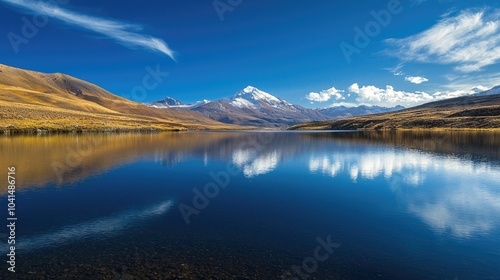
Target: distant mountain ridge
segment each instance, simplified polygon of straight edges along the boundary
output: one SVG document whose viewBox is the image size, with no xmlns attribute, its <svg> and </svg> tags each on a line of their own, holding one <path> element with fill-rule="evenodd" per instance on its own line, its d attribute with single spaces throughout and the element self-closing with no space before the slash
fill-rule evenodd
<svg viewBox="0 0 500 280">
<path fill-rule="evenodd" d="M 165 98 L 159 101 L 157 101 L 150 104 L 154 104 L 161 105 L 168 107 L 175 106 L 185 105 L 185 104 L 173 98 L 169 97 L 165 97 Z"/>
<path fill-rule="evenodd" d="M 374 115 L 362 116 L 334 120 L 313 122 L 296 125 L 288 128 L 294 130 L 386 130 L 409 129 L 490 129 L 500 130 L 500 94 L 488 94 L 487 91 L 480 94 L 447 99 L 428 103 L 418 106 L 399 111 Z"/>
<path fill-rule="evenodd" d="M 145 105 L 150 107 L 162 109 L 169 108 L 192 108 L 211 102 L 208 100 L 199 101 L 193 104 L 186 104 L 179 101 L 175 99 L 170 97 L 167 97 L 163 99 L 162 100 L 150 103 L 145 103 Z"/>
<path fill-rule="evenodd" d="M 355 107 L 349 107 L 341 106 L 328 108 L 316 109 L 321 113 L 333 119 L 352 117 L 359 116 L 391 112 L 405 109 L 405 107 L 399 105 L 394 107 L 369 106 L 364 105 L 362 105 Z"/>
<path fill-rule="evenodd" d="M 403 109 L 405 108 L 401 106 L 390 108 L 375 106 L 362 106 L 349 108 L 344 106 L 321 109 L 311 109 L 293 104 L 252 86 L 247 86 L 246 88 L 229 97 L 202 104 L 188 105 L 168 105 L 169 108 L 182 108 L 196 111 L 211 119 L 225 123 L 232 124 L 268 127 L 278 127 L 287 126 L 304 122 L 332 119 L 344 117 L 355 116 L 377 113 L 388 112 Z M 162 108 L 162 101 L 148 104 L 150 106 L 158 108 Z M 176 100 L 172 98 L 166 98 L 169 100 Z"/>
<path fill-rule="evenodd" d="M 494 87 L 488 90 L 474 94 L 476 96 L 485 96 L 489 95 L 500 94 L 500 86 L 495 86 L 497 87 Z"/>
</svg>

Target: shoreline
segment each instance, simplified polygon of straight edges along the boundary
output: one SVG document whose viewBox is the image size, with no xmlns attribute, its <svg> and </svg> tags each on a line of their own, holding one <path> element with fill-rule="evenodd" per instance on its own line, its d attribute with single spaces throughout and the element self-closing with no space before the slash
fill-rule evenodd
<svg viewBox="0 0 500 280">
<path fill-rule="evenodd" d="M 112 133 L 150 133 L 173 132 L 179 132 L 188 131 L 188 129 L 182 129 L 178 128 L 172 129 L 143 128 L 131 129 L 126 128 L 106 129 L 105 128 L 101 129 L 45 129 L 41 128 L 13 129 L 0 129 L 0 135 L 6 135 L 4 136 L 15 135 L 39 135 L 62 134 L 73 134 Z"/>
<path fill-rule="evenodd" d="M 287 131 L 306 132 L 311 131 L 322 132 L 334 131 L 353 132 L 409 132 L 465 132 L 472 132 L 476 131 L 481 132 L 500 132 L 500 128 L 443 128 L 439 127 L 433 128 L 413 128 L 369 129 L 337 129 L 312 127 L 308 128 L 300 127 L 296 128 L 290 127 L 282 129 L 270 128 L 233 128 L 235 129 L 227 128 L 223 129 L 217 128 L 199 128 L 195 129 L 183 128 L 164 128 L 166 129 L 152 127 L 130 128 L 108 128 L 86 129 L 67 129 L 63 128 L 59 129 L 33 128 L 4 128 L 0 128 L 0 136 L 29 135 L 48 135 L 71 134 L 110 134 L 133 133 L 152 133 L 202 131 L 219 132 L 242 131 L 275 131 L 280 132 Z"/>
<path fill-rule="evenodd" d="M 341 131 L 339 130 L 346 131 L 350 131 L 357 132 L 355 131 L 378 132 L 395 132 L 412 131 L 419 132 L 426 131 L 433 132 L 431 131 L 440 132 L 444 132 L 448 131 L 452 132 L 461 131 L 485 131 L 500 132 L 500 128 L 448 128 L 444 127 L 426 128 L 394 128 L 372 129 L 340 129 L 324 128 L 312 127 L 308 128 L 301 127 L 295 128 L 291 127 L 286 130 L 293 131 Z"/>
</svg>

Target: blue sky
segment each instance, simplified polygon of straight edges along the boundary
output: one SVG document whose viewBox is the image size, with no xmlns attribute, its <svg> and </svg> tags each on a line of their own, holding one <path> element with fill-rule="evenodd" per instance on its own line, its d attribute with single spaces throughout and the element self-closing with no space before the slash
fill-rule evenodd
<svg viewBox="0 0 500 280">
<path fill-rule="evenodd" d="M 37 1 L 31 0 L 0 0 L 1 33 L 0 63 L 43 72 L 62 72 L 94 83 L 118 95 L 141 102 L 156 101 L 168 95 L 186 103 L 204 99 L 214 100 L 234 94 L 248 85 L 252 85 L 283 99 L 309 107 L 364 104 L 390 106 L 398 105 L 411 106 L 434 100 L 464 95 L 500 84 L 500 4 L 496 1 L 436 0 L 311 1 L 287 0 L 146 0 L 138 3 L 130 1 L 58 0 Z M 155 70 L 161 73 L 149 78 Z"/>
</svg>

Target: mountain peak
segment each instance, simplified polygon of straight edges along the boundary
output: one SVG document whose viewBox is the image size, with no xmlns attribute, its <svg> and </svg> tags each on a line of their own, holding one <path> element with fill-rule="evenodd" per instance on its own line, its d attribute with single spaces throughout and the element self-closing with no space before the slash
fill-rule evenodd
<svg viewBox="0 0 500 280">
<path fill-rule="evenodd" d="M 283 103 L 284 101 L 268 93 L 258 89 L 258 88 L 252 86 L 248 86 L 245 88 L 240 92 L 236 94 L 233 98 L 234 99 L 242 98 L 247 100 L 248 101 L 262 101 L 268 103 Z"/>
<path fill-rule="evenodd" d="M 250 93 L 256 90 L 258 90 L 258 89 L 254 87 L 249 85 L 250 86 L 247 86 L 244 90 L 243 88 L 243 92 L 248 93 Z"/>
<path fill-rule="evenodd" d="M 165 96 L 165 98 L 161 100 L 156 102 L 157 103 L 163 103 L 167 105 L 183 105 L 185 104 L 173 98 L 167 96 L 166 98 Z"/>
<path fill-rule="evenodd" d="M 491 95 L 500 94 L 500 85 L 498 86 L 496 86 L 488 90 L 476 93 L 475 95 L 478 96 L 482 96 Z"/>
<path fill-rule="evenodd" d="M 159 101 L 151 103 L 145 103 L 145 105 L 150 107 L 163 109 L 166 108 L 181 108 L 188 109 L 197 107 L 212 102 L 210 101 L 205 99 L 201 101 L 197 101 L 196 103 L 192 104 L 187 104 L 170 97 L 165 97 L 165 98 Z"/>
</svg>

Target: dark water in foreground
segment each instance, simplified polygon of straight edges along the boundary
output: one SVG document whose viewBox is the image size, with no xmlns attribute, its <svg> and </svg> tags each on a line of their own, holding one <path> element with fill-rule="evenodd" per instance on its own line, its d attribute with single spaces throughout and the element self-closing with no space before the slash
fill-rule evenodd
<svg viewBox="0 0 500 280">
<path fill-rule="evenodd" d="M 500 279 L 500 133 L 393 133 L 325 132 L 321 133 L 273 132 L 196 132 L 188 133 L 98 135 L 22 136 L 0 138 L 1 222 L 7 224 L 7 167 L 16 166 L 16 274 L 7 271 L 7 232 L 5 224 L 0 232 L 2 260 L 0 279 L 252 279 L 389 279 Z"/>
</svg>

